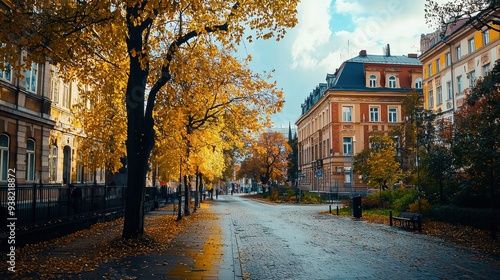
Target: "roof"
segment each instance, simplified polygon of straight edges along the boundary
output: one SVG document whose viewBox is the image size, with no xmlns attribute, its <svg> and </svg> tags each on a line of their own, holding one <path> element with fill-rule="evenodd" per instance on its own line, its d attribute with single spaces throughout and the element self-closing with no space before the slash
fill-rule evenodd
<svg viewBox="0 0 500 280">
<path fill-rule="evenodd" d="M 415 65 L 421 65 L 421 62 L 417 59 L 419 58 L 413 58 L 406 56 L 397 56 L 375 55 L 367 55 L 365 56 L 358 56 L 350 59 L 345 62 L 349 62 L 367 63 L 388 64 L 394 64 Z"/>
</svg>

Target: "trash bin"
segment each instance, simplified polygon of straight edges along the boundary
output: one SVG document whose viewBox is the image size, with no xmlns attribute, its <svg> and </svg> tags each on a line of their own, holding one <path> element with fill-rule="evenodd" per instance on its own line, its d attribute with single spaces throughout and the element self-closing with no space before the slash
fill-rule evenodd
<svg viewBox="0 0 500 280">
<path fill-rule="evenodd" d="M 356 218 L 361 218 L 362 216 L 361 198 L 361 196 L 357 196 L 352 198 L 351 206 L 352 216 Z"/>
</svg>

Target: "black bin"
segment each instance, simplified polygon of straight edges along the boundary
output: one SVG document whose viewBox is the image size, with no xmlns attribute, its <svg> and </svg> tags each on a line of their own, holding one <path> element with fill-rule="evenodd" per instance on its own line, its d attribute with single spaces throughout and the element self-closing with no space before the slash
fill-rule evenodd
<svg viewBox="0 0 500 280">
<path fill-rule="evenodd" d="M 362 216 L 361 198 L 361 196 L 357 196 L 352 198 L 351 206 L 352 216 L 356 218 L 361 218 Z"/>
</svg>

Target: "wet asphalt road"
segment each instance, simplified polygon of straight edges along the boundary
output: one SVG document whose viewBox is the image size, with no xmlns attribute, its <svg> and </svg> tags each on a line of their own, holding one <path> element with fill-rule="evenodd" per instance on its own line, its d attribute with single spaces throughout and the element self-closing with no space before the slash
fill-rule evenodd
<svg viewBox="0 0 500 280">
<path fill-rule="evenodd" d="M 499 261 L 470 250 L 464 249 L 437 239 L 380 224 L 369 224 L 365 222 L 323 213 L 329 209 L 327 205 L 300 205 L 268 204 L 248 199 L 238 195 L 223 195 L 213 205 L 213 210 L 219 214 L 225 241 L 232 244 L 227 247 L 226 257 L 229 253 L 234 256 L 235 266 L 241 265 L 241 272 L 244 279 L 421 279 L 500 279 L 500 270 Z"/>
</svg>

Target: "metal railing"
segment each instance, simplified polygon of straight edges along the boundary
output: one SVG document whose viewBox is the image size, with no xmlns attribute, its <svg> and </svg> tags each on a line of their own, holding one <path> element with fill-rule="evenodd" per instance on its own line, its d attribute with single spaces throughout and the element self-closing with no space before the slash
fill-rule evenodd
<svg viewBox="0 0 500 280">
<path fill-rule="evenodd" d="M 117 186 L 74 184 L 67 186 L 59 184 L 32 184 L 30 185 L 17 185 L 15 188 L 15 215 L 17 227 L 27 229 L 39 226 L 60 222 L 78 217 L 82 217 L 124 210 L 126 199 L 127 186 Z M 144 205 L 145 212 L 151 211 L 159 206 L 163 202 L 173 195 L 163 189 L 151 188 L 146 188 L 146 195 Z M 9 199 L 12 200 L 12 193 L 9 195 L 7 186 L 0 186 L 0 219 L 2 223 L 7 221 Z"/>
</svg>

